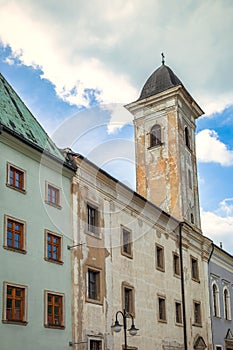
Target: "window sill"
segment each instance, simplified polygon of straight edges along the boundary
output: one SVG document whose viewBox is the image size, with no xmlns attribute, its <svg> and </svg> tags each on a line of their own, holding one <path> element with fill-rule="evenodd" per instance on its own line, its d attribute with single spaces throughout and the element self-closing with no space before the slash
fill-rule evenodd
<svg viewBox="0 0 233 350">
<path fill-rule="evenodd" d="M 165 269 L 162 267 L 160 267 L 156 266 L 156 270 L 160 271 L 161 272 L 165 272 Z"/>
<path fill-rule="evenodd" d="M 18 192 L 25 194 L 27 193 L 25 189 L 16 187 L 16 186 L 11 185 L 7 183 L 6 184 L 7 187 L 12 189 Z"/>
<path fill-rule="evenodd" d="M 175 277 L 180 279 L 181 277 L 181 275 L 179 274 L 174 274 L 174 278 Z"/>
<path fill-rule="evenodd" d="M 133 255 L 125 252 L 121 251 L 121 255 L 130 259 L 133 259 Z"/>
<path fill-rule="evenodd" d="M 26 321 L 21 321 L 7 320 L 2 320 L 2 323 L 5 324 L 11 324 L 16 325 L 25 326 L 29 323 Z"/>
<path fill-rule="evenodd" d="M 28 252 L 26 250 L 14 248 L 14 247 L 3 246 L 4 249 L 18 253 L 22 254 L 26 254 Z"/>
<path fill-rule="evenodd" d="M 45 199 L 45 203 L 51 206 L 61 210 L 62 208 L 62 206 L 58 204 L 53 203 L 46 200 Z"/>
<path fill-rule="evenodd" d="M 200 280 L 192 277 L 192 280 L 197 283 L 200 283 Z"/>
<path fill-rule="evenodd" d="M 88 298 L 87 297 L 86 302 L 98 305 L 103 305 L 103 302 L 101 300 L 97 300 Z"/>
<path fill-rule="evenodd" d="M 159 324 L 160 323 L 167 324 L 167 320 L 164 320 L 158 319 Z"/>
<path fill-rule="evenodd" d="M 50 325 L 44 324 L 45 329 L 46 328 L 53 329 L 57 329 L 64 330 L 65 328 L 65 326 L 64 325 L 58 326 L 60 325 Z"/>
<path fill-rule="evenodd" d="M 178 327 L 183 327 L 183 323 L 176 323 L 174 324 Z"/>
<path fill-rule="evenodd" d="M 87 230 L 86 231 L 85 233 L 90 236 L 97 239 L 101 240 L 101 237 L 100 232 L 95 233 Z"/>
<path fill-rule="evenodd" d="M 148 150 L 152 150 L 160 147 L 165 143 L 162 142 L 158 144 L 153 146 L 149 146 L 148 149 Z"/>
<path fill-rule="evenodd" d="M 197 323 L 193 323 L 192 326 L 198 327 L 202 327 L 202 324 Z"/>
<path fill-rule="evenodd" d="M 63 261 L 51 259 L 46 257 L 43 259 L 47 262 L 53 263 L 58 265 L 62 265 L 65 263 Z"/>
</svg>

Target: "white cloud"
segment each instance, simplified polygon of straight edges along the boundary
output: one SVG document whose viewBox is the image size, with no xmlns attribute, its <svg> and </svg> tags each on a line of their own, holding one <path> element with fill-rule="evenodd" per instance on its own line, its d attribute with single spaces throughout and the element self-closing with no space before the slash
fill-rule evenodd
<svg viewBox="0 0 233 350">
<path fill-rule="evenodd" d="M 204 234 L 214 241 L 215 245 L 219 245 L 221 241 L 223 244 L 223 249 L 232 254 L 233 254 L 233 241 L 232 237 L 233 229 L 233 215 L 221 216 L 214 212 L 207 211 L 201 210 L 201 215 L 202 229 Z"/>
<path fill-rule="evenodd" d="M 205 129 L 201 131 L 196 135 L 196 147 L 197 157 L 198 161 L 206 163 L 213 162 L 221 164 L 223 166 L 233 166 L 233 150 L 229 150 L 225 144 L 219 140 L 218 135 L 214 130 Z"/>
<path fill-rule="evenodd" d="M 42 76 L 52 82 L 58 95 L 67 102 L 74 104 L 88 106 L 90 99 L 86 89 L 93 89 L 96 93 L 96 99 L 105 103 L 128 103 L 136 99 L 149 74 L 160 64 L 160 52 L 165 51 L 167 63 L 179 77 L 208 114 L 212 112 L 221 110 L 233 101 L 232 72 L 233 51 L 230 34 L 233 29 L 233 6 L 231 2 L 204 0 L 182 2 L 181 6 L 169 0 L 159 1 L 147 0 L 143 1 L 103 0 L 94 0 L 90 3 L 79 0 L 74 2 L 30 0 L 12 1 L 0 0 L 0 39 L 4 45 L 9 45 L 13 51 L 13 55 L 21 60 L 23 64 L 39 68 L 44 72 Z M 110 133 L 122 122 L 122 114 L 119 118 L 115 115 L 109 128 Z M 9 57 L 9 64 L 13 62 L 13 57 Z M 127 116 L 123 122 L 128 123 Z"/>
<path fill-rule="evenodd" d="M 126 124 L 132 123 L 133 116 L 132 115 L 123 105 L 119 104 L 115 104 L 111 103 L 113 104 L 103 105 L 103 108 L 108 108 L 108 110 L 110 113 L 110 121 L 107 128 L 108 128 L 108 132 L 109 134 L 113 134 L 114 133 L 120 129 Z"/>
<path fill-rule="evenodd" d="M 222 214 L 223 215 L 228 216 L 232 216 L 233 218 L 233 198 L 228 198 L 224 199 L 224 200 L 220 202 L 219 207 L 219 208 L 218 212 Z"/>
</svg>

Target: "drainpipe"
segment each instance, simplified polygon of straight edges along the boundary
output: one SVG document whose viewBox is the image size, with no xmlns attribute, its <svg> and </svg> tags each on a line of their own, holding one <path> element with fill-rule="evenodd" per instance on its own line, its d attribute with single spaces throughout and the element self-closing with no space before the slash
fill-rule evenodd
<svg viewBox="0 0 233 350">
<path fill-rule="evenodd" d="M 183 328 L 184 346 L 184 350 L 188 350 L 187 343 L 187 335 L 186 316 L 185 295 L 184 279 L 183 262 L 182 240 L 182 228 L 184 224 L 184 222 L 180 222 L 179 225 L 179 247 L 180 261 L 181 279 L 181 288 L 182 304 L 183 322 Z"/>
<path fill-rule="evenodd" d="M 209 292 L 210 309 L 210 314 L 211 328 L 212 344 L 212 349 L 213 347 L 213 340 L 214 342 L 213 337 L 213 320 L 211 312 L 212 312 L 211 308 L 212 298 L 211 294 L 212 292 L 211 286 L 210 273 L 210 261 L 214 251 L 214 245 L 212 242 L 212 247 L 208 260 L 208 276 Z"/>
</svg>

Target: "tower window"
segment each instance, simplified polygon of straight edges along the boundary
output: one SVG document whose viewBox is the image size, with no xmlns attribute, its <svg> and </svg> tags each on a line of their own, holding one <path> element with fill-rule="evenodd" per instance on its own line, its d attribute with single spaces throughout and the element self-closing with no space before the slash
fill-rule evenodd
<svg viewBox="0 0 233 350">
<path fill-rule="evenodd" d="M 161 145 L 162 141 L 161 140 L 161 126 L 159 124 L 155 124 L 151 129 L 150 134 L 150 147 L 155 147 L 153 146 Z"/>
<path fill-rule="evenodd" d="M 185 142 L 186 146 L 190 149 L 190 137 L 188 127 L 185 127 Z"/>
<path fill-rule="evenodd" d="M 192 171 L 188 170 L 188 180 L 189 188 L 192 189 L 192 177 L 191 172 Z"/>
</svg>

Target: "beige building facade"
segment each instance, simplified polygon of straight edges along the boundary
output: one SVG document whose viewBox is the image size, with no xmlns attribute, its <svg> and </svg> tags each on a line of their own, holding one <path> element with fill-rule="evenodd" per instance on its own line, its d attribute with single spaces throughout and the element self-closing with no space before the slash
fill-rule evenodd
<svg viewBox="0 0 233 350">
<path fill-rule="evenodd" d="M 135 127 L 137 182 L 137 193 L 133 191 L 80 155 L 67 150 L 68 155 L 73 158 L 77 166 L 77 171 L 72 183 L 73 221 L 73 229 L 74 233 L 72 250 L 73 268 L 73 337 L 71 345 L 74 349 L 102 350 L 124 349 L 124 333 L 114 333 L 112 327 L 115 321 L 117 312 L 125 310 L 134 317 L 135 325 L 139 329 L 136 336 L 127 335 L 128 349 L 159 349 L 170 350 L 193 349 L 212 349 L 208 280 L 208 260 L 211 249 L 211 241 L 201 233 L 195 150 L 195 119 L 203 113 L 170 68 L 163 64 L 147 81 L 138 100 L 126 106 L 134 116 Z M 132 319 L 128 316 L 126 325 L 130 328 Z M 123 318 L 118 313 L 118 321 L 123 325 Z"/>
</svg>

